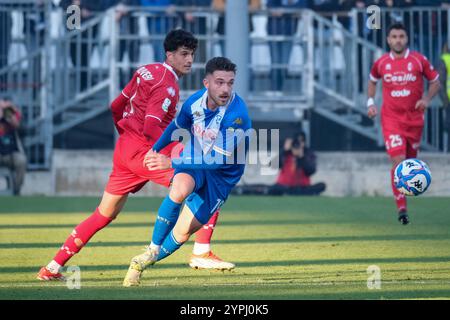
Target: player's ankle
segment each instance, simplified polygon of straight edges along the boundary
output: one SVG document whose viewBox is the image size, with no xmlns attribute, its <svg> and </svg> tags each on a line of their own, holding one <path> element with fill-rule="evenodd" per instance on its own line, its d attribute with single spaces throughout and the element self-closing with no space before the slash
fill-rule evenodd
<svg viewBox="0 0 450 320">
<path fill-rule="evenodd" d="M 53 274 L 55 274 L 59 273 L 62 267 L 61 265 L 54 260 L 52 260 L 46 267 L 47 270 Z"/>
<path fill-rule="evenodd" d="M 195 242 L 194 245 L 193 250 L 193 254 L 196 255 L 202 255 L 211 251 L 211 247 L 210 243 L 199 243 Z"/>
<path fill-rule="evenodd" d="M 158 245 L 152 242 L 151 243 L 149 247 L 150 250 L 156 253 L 159 253 L 160 251 L 161 245 Z"/>
</svg>

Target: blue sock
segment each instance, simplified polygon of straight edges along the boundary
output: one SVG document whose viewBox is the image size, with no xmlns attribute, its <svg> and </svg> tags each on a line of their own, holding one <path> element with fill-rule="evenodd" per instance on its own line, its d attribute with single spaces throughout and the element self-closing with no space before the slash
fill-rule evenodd
<svg viewBox="0 0 450 320">
<path fill-rule="evenodd" d="M 155 223 L 152 238 L 152 242 L 157 245 L 161 245 L 167 236 L 174 226 L 178 218 L 181 206 L 181 204 L 176 203 L 171 200 L 168 195 L 163 201 L 158 211 L 158 215 Z"/>
<path fill-rule="evenodd" d="M 183 243 L 179 243 L 175 238 L 173 234 L 172 230 L 166 238 L 161 246 L 157 261 L 159 261 L 165 258 L 170 255 L 177 250 L 183 245 Z"/>
</svg>

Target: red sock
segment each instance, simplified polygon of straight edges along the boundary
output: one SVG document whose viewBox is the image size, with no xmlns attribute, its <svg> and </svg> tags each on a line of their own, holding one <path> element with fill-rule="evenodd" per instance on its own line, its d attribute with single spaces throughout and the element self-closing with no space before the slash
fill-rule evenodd
<svg viewBox="0 0 450 320">
<path fill-rule="evenodd" d="M 401 194 L 397 189 L 395 186 L 394 181 L 394 168 L 392 168 L 391 171 L 391 183 L 392 189 L 396 203 L 398 211 L 406 211 L 407 209 L 407 204 L 405 195 Z"/>
<path fill-rule="evenodd" d="M 94 213 L 85 220 L 75 227 L 71 234 L 67 239 L 56 255 L 53 260 L 57 262 L 59 265 L 64 266 L 67 261 L 75 254 L 79 252 L 83 246 L 87 244 L 91 237 L 97 232 L 108 225 L 112 220 L 100 214 L 98 207 Z"/>
<path fill-rule="evenodd" d="M 206 224 L 200 229 L 195 233 L 195 242 L 197 243 L 206 244 L 210 244 L 213 232 L 218 219 L 219 211 L 216 211 L 210 219 L 207 224 Z"/>
</svg>

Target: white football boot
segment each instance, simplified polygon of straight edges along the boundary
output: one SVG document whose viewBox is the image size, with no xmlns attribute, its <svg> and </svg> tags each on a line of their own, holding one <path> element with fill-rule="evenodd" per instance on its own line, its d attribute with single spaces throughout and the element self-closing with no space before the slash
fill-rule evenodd
<svg viewBox="0 0 450 320">
<path fill-rule="evenodd" d="M 124 287 L 136 286 L 140 286 L 140 279 L 143 272 L 148 266 L 153 265 L 157 261 L 158 253 L 154 250 L 152 250 L 148 247 L 146 247 L 146 251 L 142 254 L 136 256 L 131 259 L 131 262 L 123 283 Z"/>
<path fill-rule="evenodd" d="M 224 261 L 213 253 L 212 250 L 208 252 L 200 255 L 196 255 L 192 254 L 189 263 L 190 267 L 196 269 L 209 269 L 222 270 L 220 271 L 227 270 L 231 270 L 235 268 L 235 264 L 228 262 Z"/>
</svg>

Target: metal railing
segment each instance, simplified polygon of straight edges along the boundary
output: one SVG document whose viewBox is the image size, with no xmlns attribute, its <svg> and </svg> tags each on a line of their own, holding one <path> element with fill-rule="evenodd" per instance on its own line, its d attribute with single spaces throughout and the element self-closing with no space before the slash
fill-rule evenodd
<svg viewBox="0 0 450 320">
<path fill-rule="evenodd" d="M 438 7 L 413 7 L 409 8 L 381 8 L 380 13 L 381 29 L 370 29 L 366 27 L 367 14 L 364 9 L 353 9 L 350 14 L 351 18 L 351 27 L 356 35 L 370 42 L 386 51 L 389 49 L 386 40 L 386 34 L 389 27 L 392 23 L 400 22 L 404 24 L 408 31 L 409 45 L 412 50 L 417 50 L 426 56 L 431 62 L 435 63 L 440 56 L 444 43 L 450 43 L 450 9 L 446 9 Z"/>
<path fill-rule="evenodd" d="M 25 137 L 25 147 L 30 168 L 50 165 L 50 156 L 52 148 L 52 125 L 51 88 L 50 73 L 46 48 L 48 44 L 47 34 L 49 30 L 48 25 L 42 22 L 49 19 L 50 3 L 44 3 L 40 5 L 33 1 L 3 1 L 0 5 L 0 32 L 1 36 L 0 65 L 0 96 L 10 98 L 20 109 L 23 115 L 23 119 L 20 131 L 20 136 Z M 39 122 L 39 126 L 30 129 L 27 124 Z M 28 138 L 34 138 L 34 143 L 28 143 Z"/>
<path fill-rule="evenodd" d="M 191 74 L 181 78 L 180 85 L 182 100 L 202 85 L 204 63 L 213 56 L 226 55 L 224 41 L 223 14 L 207 8 L 192 8 L 172 7 L 169 13 L 165 7 L 129 7 L 121 18 L 116 20 L 118 7 L 98 14 L 81 25 L 81 29 L 70 31 L 64 25 L 65 13 L 60 9 L 55 9 L 50 5 L 39 7 L 27 5 L 11 7 L 0 5 L 0 18 L 2 12 L 17 17 L 26 17 L 28 12 L 33 12 L 35 17 L 40 17 L 40 29 L 14 27 L 23 31 L 9 32 L 12 36 L 9 45 L 22 43 L 22 55 L 18 54 L 9 59 L 0 53 L 0 61 L 10 60 L 0 70 L 0 79 L 4 79 L 0 88 L 0 95 L 14 96 L 24 112 L 25 143 L 29 155 L 35 153 L 30 167 L 49 167 L 53 136 L 62 132 L 107 110 L 109 103 L 129 80 L 137 66 L 164 60 L 162 42 L 169 29 L 182 27 L 193 32 L 200 41 Z M 250 41 L 249 67 L 251 76 L 248 103 L 254 110 L 265 110 L 268 120 L 285 113 L 289 119 L 295 120 L 288 111 L 297 111 L 297 120 L 302 118 L 302 111 L 309 108 L 363 135 L 381 142 L 378 123 L 364 123 L 366 93 L 371 63 L 383 53 L 383 47 L 377 46 L 376 38 L 360 32 L 358 28 L 347 29 L 338 22 L 338 16 L 334 15 L 329 20 L 309 10 L 265 10 L 251 13 L 251 33 L 236 35 L 236 41 Z M 427 145 L 441 151 L 442 134 L 440 110 L 431 108 L 424 135 Z M 356 10 L 351 13 L 350 24 L 356 25 L 363 12 Z M 41 30 L 34 40 L 28 43 L 25 39 L 31 39 L 36 30 Z M 445 40 L 443 36 L 437 39 L 438 44 Z M 185 19 L 186 12 L 190 14 L 190 21 Z M 1 27 L 1 35 L 9 33 Z M 424 45 L 424 40 L 415 42 Z"/>
</svg>

